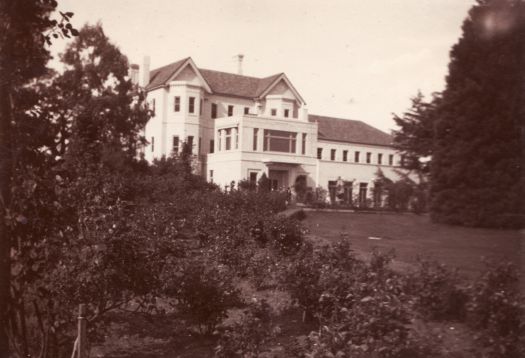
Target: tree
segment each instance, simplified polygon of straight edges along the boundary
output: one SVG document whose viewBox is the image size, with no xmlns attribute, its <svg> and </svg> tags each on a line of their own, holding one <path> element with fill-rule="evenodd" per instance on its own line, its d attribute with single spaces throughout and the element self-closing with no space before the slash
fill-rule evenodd
<svg viewBox="0 0 525 358">
<path fill-rule="evenodd" d="M 446 87 L 443 93 L 435 126 L 435 138 L 431 172 L 431 210 L 433 219 L 442 222 L 474 226 L 490 226 L 495 227 L 523 225 L 524 210 L 523 197 L 524 180 L 523 171 L 523 143 L 525 104 L 525 2 L 514 0 L 480 0 L 471 10 L 463 25 L 463 34 L 458 43 L 452 48 Z"/>
<path fill-rule="evenodd" d="M 435 119 L 436 110 L 439 100 L 438 94 L 435 94 L 431 102 L 426 102 L 420 91 L 416 96 L 411 99 L 411 108 L 401 116 L 395 115 L 395 113 L 393 118 L 399 129 L 393 131 L 394 143 L 395 148 L 400 152 L 403 157 L 402 167 L 417 174 L 421 181 L 425 180 L 430 172 L 430 162 L 433 150 L 433 127 Z"/>
<path fill-rule="evenodd" d="M 11 262 L 10 253 L 12 241 L 10 227 L 16 222 L 11 219 L 18 217 L 12 209 L 12 187 L 14 171 L 18 164 L 13 152 L 17 145 L 14 137 L 13 128 L 18 118 L 24 113 L 20 102 L 26 99 L 21 93 L 29 93 L 23 86 L 35 78 L 45 73 L 45 65 L 50 57 L 44 43 L 51 43 L 50 37 L 67 36 L 77 31 L 68 23 L 72 13 L 62 13 L 62 20 L 60 22 L 49 19 L 58 4 L 55 0 L 5 0 L 0 3 L 0 151 L 0 207 L 0 271 L 0 328 L 0 356 L 6 356 L 9 349 L 9 344 L 7 332 L 10 304 L 9 300 L 11 268 Z M 60 36 L 57 29 L 60 24 Z"/>
</svg>

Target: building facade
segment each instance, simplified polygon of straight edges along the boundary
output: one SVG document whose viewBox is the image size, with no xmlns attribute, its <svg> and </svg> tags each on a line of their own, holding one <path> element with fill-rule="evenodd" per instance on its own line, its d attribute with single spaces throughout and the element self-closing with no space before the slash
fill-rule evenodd
<svg viewBox="0 0 525 358">
<path fill-rule="evenodd" d="M 147 93 L 147 100 L 154 114 L 146 126 L 144 134 L 149 143 L 143 153 L 147 161 L 180 152 L 183 142 L 188 143 L 192 149 L 195 171 L 223 188 L 244 179 L 256 182 L 264 172 L 270 181 L 271 188 L 275 190 L 293 187 L 298 178 L 305 181 L 309 188 L 321 187 L 329 191 L 333 201 L 337 190 L 338 198 L 346 202 L 372 200 L 376 172 L 380 169 L 390 178 L 396 178 L 395 169 L 401 159 L 392 146 L 391 136 L 360 121 L 342 119 L 308 114 L 305 101 L 284 73 L 262 78 L 258 78 L 198 68 L 191 58 L 187 58 L 149 72 L 147 62 L 144 69 L 143 85 Z"/>
</svg>

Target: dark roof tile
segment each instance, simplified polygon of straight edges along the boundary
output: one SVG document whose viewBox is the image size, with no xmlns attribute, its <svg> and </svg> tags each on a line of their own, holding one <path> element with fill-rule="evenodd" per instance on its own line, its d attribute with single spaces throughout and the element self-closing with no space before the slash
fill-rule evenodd
<svg viewBox="0 0 525 358">
<path fill-rule="evenodd" d="M 229 73 L 199 68 L 201 74 L 214 93 L 249 98 L 257 98 L 282 74 L 278 74 L 264 78 L 259 78 Z M 150 72 L 150 82 L 146 88 L 149 90 L 166 84 L 169 79 L 180 67 L 188 58 L 187 58 L 151 71 Z"/>
<path fill-rule="evenodd" d="M 318 138 L 321 140 L 336 141 L 375 145 L 388 146 L 392 146 L 392 136 L 361 121 L 314 115 L 308 115 L 309 122 L 318 122 Z"/>
</svg>

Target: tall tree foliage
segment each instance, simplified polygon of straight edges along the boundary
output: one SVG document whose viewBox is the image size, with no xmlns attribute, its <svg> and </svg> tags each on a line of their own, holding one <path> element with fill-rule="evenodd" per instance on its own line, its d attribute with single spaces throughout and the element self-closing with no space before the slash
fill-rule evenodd
<svg viewBox="0 0 525 358">
<path fill-rule="evenodd" d="M 18 129 L 28 126 L 41 129 L 37 113 L 28 111 L 35 102 L 34 92 L 24 87 L 32 80 L 46 72 L 45 65 L 50 57 L 44 43 L 50 44 L 52 38 L 74 35 L 76 31 L 68 22 L 73 13 L 61 13 L 62 17 L 60 21 L 49 18 L 57 6 L 56 0 L 5 0 L 0 3 L 0 154 L 0 232 L 0 356 L 6 356 L 9 349 L 8 328 L 12 314 L 9 293 L 11 277 L 11 244 L 16 240 L 12 236 L 12 229 L 19 221 L 23 221 L 22 216 L 17 214 L 16 204 L 11 201 L 17 187 L 22 186 L 15 173 L 20 168 L 19 155 L 23 152 L 28 153 L 38 146 L 34 142 L 26 148 L 22 148 L 22 143 L 18 141 Z"/>
<path fill-rule="evenodd" d="M 525 3 L 518 0 L 480 0 L 471 10 L 463 25 L 463 34 L 459 41 L 452 49 L 446 88 L 443 95 L 435 125 L 435 139 L 431 173 L 432 181 L 431 193 L 432 197 L 431 209 L 433 218 L 437 221 L 474 226 L 494 226 L 523 225 L 523 203 L 523 136 L 525 105 Z"/>
<path fill-rule="evenodd" d="M 436 93 L 430 102 L 426 101 L 422 93 L 418 92 L 416 96 L 411 99 L 411 108 L 400 116 L 394 114 L 394 120 L 399 129 L 393 131 L 394 145 L 403 157 L 402 167 L 418 175 L 424 181 L 430 172 L 430 162 L 432 154 L 433 144 L 433 127 L 436 115 L 436 107 L 439 101 L 439 97 Z"/>
</svg>

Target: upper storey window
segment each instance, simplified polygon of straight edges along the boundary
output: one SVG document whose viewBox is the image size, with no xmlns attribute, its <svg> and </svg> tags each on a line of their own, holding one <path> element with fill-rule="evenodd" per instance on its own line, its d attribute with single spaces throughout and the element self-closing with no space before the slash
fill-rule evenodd
<svg viewBox="0 0 525 358">
<path fill-rule="evenodd" d="M 369 164 L 371 163 L 371 157 L 372 153 L 368 152 L 366 154 L 366 163 Z"/>
<path fill-rule="evenodd" d="M 289 109 L 285 109 L 284 112 L 284 117 L 287 118 L 289 117 Z"/>
<path fill-rule="evenodd" d="M 189 105 L 188 109 L 189 113 L 195 113 L 195 97 L 189 97 Z"/>
<path fill-rule="evenodd" d="M 211 106 L 211 118 L 213 119 L 217 118 L 217 105 L 216 103 L 212 103 Z"/>
<path fill-rule="evenodd" d="M 228 116 L 233 116 L 233 112 L 234 106 L 232 105 L 228 105 Z"/>
<path fill-rule="evenodd" d="M 394 160 L 394 155 L 390 154 L 389 157 L 389 165 L 392 166 L 393 166 Z"/>
<path fill-rule="evenodd" d="M 379 165 L 383 164 L 382 163 L 382 156 L 384 156 L 380 153 L 378 153 L 378 155 L 377 160 Z"/>
<path fill-rule="evenodd" d="M 232 131 L 231 128 L 229 128 L 225 130 L 225 150 L 231 150 Z"/>
<path fill-rule="evenodd" d="M 244 114 L 246 115 L 250 114 L 249 113 L 250 108 L 248 107 L 244 107 Z"/>
<path fill-rule="evenodd" d="M 272 116 L 276 116 L 277 114 L 277 110 L 275 109 L 271 109 L 271 114 Z"/>
<path fill-rule="evenodd" d="M 174 112 L 180 112 L 180 98 L 179 96 L 175 96 L 174 99 Z"/>
<path fill-rule="evenodd" d="M 360 153 L 359 151 L 355 151 L 354 156 L 354 162 L 359 163 L 360 161 Z"/>
<path fill-rule="evenodd" d="M 296 149 L 296 139 L 297 133 L 284 131 L 270 130 L 264 130 L 264 143 L 263 150 L 266 151 L 284 152 L 289 153 L 295 153 Z"/>
</svg>

